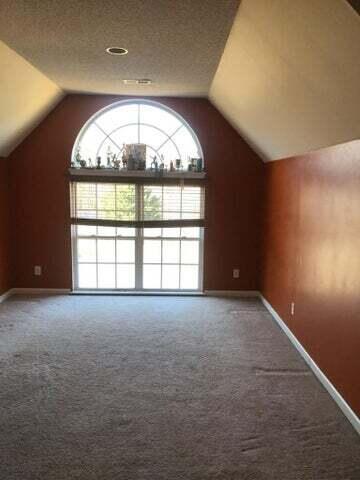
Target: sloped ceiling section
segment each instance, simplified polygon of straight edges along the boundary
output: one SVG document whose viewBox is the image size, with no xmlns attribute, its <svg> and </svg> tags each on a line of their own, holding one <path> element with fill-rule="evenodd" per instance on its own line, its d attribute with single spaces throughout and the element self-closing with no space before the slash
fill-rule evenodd
<svg viewBox="0 0 360 480">
<path fill-rule="evenodd" d="M 237 11 L 239 0 L 128 0 L 124 1 L 110 0 L 0 0 L 0 38 L 67 92 L 78 92 L 143 95 L 206 96 L 217 68 Z M 106 47 L 123 47 L 129 50 L 128 55 L 119 57 L 105 54 Z M 149 78 L 153 81 L 153 85 L 124 85 L 123 79 Z"/>
<path fill-rule="evenodd" d="M 352 7 L 344 0 L 242 0 L 221 60 L 210 89 L 210 99 L 265 160 L 273 160 L 360 138 L 360 18 Z"/>
<path fill-rule="evenodd" d="M 0 157 L 7 157 L 11 152 L 49 112 L 63 96 L 61 89 L 1 41 L 0 43 Z"/>
</svg>

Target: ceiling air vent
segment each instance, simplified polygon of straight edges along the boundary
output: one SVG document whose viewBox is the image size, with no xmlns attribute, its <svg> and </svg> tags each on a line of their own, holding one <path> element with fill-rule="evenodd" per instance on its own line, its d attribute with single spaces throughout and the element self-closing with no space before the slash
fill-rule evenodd
<svg viewBox="0 0 360 480">
<path fill-rule="evenodd" d="M 153 83 L 152 80 L 144 78 L 142 79 L 124 79 L 123 82 L 126 85 L 149 85 Z"/>
</svg>

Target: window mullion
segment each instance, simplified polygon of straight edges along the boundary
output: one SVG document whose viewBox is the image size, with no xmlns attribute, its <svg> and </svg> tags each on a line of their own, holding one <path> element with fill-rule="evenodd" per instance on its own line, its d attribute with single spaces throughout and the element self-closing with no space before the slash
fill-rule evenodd
<svg viewBox="0 0 360 480">
<path fill-rule="evenodd" d="M 98 286 L 98 240 L 96 237 L 95 244 L 95 250 L 96 258 L 95 256 L 96 264 L 96 288 L 100 288 Z M 98 184 L 96 184 L 96 190 L 95 188 L 96 196 L 96 215 L 98 218 Z M 96 227 L 96 234 L 98 234 L 98 227 Z"/>
<path fill-rule="evenodd" d="M 135 245 L 135 287 L 137 290 L 141 290 L 143 286 L 143 229 L 141 228 L 136 228 Z M 135 185 L 135 202 L 136 220 L 143 220 L 143 197 L 144 193 L 142 185 L 138 184 L 139 185 Z"/>
<path fill-rule="evenodd" d="M 138 112 L 137 127 L 138 139 L 138 143 L 140 143 L 140 104 L 138 104 L 138 110 L 137 114 Z"/>
</svg>

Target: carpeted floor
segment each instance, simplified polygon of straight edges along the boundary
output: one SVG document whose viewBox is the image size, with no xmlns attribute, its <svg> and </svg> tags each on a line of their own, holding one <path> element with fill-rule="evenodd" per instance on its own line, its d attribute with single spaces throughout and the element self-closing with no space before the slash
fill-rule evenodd
<svg viewBox="0 0 360 480">
<path fill-rule="evenodd" d="M 14 297 L 0 306 L 0 480 L 7 480 L 211 480 L 360 480 L 360 442 L 358 436 L 257 299 L 130 297 L 96 297 L 60 296 L 56 297 Z"/>
</svg>

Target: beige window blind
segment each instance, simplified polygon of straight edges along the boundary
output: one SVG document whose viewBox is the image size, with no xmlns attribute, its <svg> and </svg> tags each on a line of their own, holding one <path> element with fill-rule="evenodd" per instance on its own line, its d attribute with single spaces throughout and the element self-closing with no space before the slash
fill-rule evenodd
<svg viewBox="0 0 360 480">
<path fill-rule="evenodd" d="M 178 184 L 174 185 L 162 184 L 121 183 L 83 182 L 72 181 L 70 185 L 71 189 L 71 215 L 72 223 L 78 225 L 121 226 L 141 228 L 149 227 L 194 226 L 204 226 L 204 187 L 200 185 L 194 185 Z"/>
</svg>

